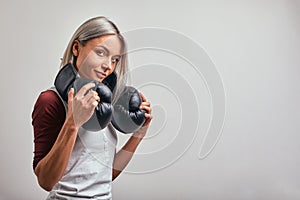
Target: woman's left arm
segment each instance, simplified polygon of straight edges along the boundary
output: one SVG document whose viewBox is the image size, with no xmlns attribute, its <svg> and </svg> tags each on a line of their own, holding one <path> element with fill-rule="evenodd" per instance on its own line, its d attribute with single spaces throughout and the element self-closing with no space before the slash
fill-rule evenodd
<svg viewBox="0 0 300 200">
<path fill-rule="evenodd" d="M 122 148 L 121 150 L 117 152 L 114 159 L 112 175 L 112 179 L 114 180 L 123 170 L 127 165 L 131 159 L 133 155 L 139 144 L 145 135 L 152 119 L 150 103 L 146 100 L 145 96 L 141 93 L 140 94 L 142 98 L 142 103 L 140 107 L 140 109 L 144 109 L 146 111 L 145 116 L 146 120 L 142 127 L 138 130 L 132 134 L 130 138 Z"/>
</svg>

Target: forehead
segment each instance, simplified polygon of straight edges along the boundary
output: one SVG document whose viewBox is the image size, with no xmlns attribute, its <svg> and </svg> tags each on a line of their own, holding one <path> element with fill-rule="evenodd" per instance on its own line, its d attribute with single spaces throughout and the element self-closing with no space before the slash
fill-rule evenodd
<svg viewBox="0 0 300 200">
<path fill-rule="evenodd" d="M 119 55 L 121 54 L 122 44 L 120 38 L 116 35 L 105 35 L 95 38 L 92 39 L 88 41 L 88 45 L 93 49 L 99 47 L 99 48 L 103 47 L 109 50 L 109 53 L 112 55 Z"/>
</svg>

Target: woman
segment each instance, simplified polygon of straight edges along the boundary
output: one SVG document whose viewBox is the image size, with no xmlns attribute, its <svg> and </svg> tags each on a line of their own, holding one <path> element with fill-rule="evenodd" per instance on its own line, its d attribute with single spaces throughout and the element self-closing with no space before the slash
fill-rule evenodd
<svg viewBox="0 0 300 200">
<path fill-rule="evenodd" d="M 32 115 L 32 123 L 34 130 L 34 140 L 35 148 L 33 166 L 39 185 L 45 190 L 50 191 L 48 199 L 112 199 L 111 182 L 119 175 L 129 162 L 139 144 L 145 135 L 152 118 L 150 104 L 140 92 L 143 101 L 140 108 L 146 111 L 145 115 L 146 120 L 142 127 L 132 134 L 130 138 L 120 151 L 116 152 L 117 137 L 114 128 L 110 125 L 98 132 L 88 132 L 81 127 L 93 115 L 94 111 L 100 100 L 98 93 L 90 89 L 95 86 L 94 83 L 88 83 L 81 88 L 75 95 L 72 87 L 68 93 L 68 103 L 62 101 L 60 96 L 55 89 L 46 90 L 42 92 L 36 101 Z M 126 82 L 127 64 L 127 58 L 125 41 L 114 23 L 104 17 L 96 17 L 86 21 L 77 29 L 70 41 L 64 54 L 61 65 L 62 67 L 71 62 L 81 77 L 95 80 L 101 82 L 114 71 L 117 75 L 117 79 L 116 90 L 113 101 L 114 102 L 120 93 Z"/>
</svg>

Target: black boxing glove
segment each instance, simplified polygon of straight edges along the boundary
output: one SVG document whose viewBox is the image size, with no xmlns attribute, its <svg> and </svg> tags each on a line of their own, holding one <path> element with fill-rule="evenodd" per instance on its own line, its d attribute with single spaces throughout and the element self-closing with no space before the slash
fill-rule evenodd
<svg viewBox="0 0 300 200">
<path fill-rule="evenodd" d="M 100 101 L 95 109 L 94 113 L 91 117 L 86 123 L 82 125 L 83 128 L 90 131 L 98 131 L 106 127 L 111 120 L 112 119 L 113 107 L 111 104 L 112 102 L 112 93 L 110 89 L 104 84 L 100 82 L 93 80 L 80 78 L 79 74 L 71 63 L 69 63 L 61 69 L 55 79 L 54 86 L 55 84 L 56 89 L 60 95 L 62 99 L 66 102 L 68 102 L 68 93 L 71 87 L 75 88 L 74 89 L 74 95 L 86 84 L 92 82 L 95 84 L 95 87 L 91 89 L 97 92 L 100 98 Z"/>
<path fill-rule="evenodd" d="M 58 73 L 55 79 L 54 84 L 56 89 L 60 95 L 62 99 L 66 102 L 68 102 L 68 93 L 71 87 L 73 87 L 73 82 L 74 84 L 75 79 L 80 77 L 78 73 L 71 63 L 68 63 L 68 64 L 62 67 Z"/>
<path fill-rule="evenodd" d="M 94 80 L 79 78 L 75 79 L 75 80 L 73 85 L 75 94 L 86 84 L 91 82 L 95 84 L 95 87 L 91 89 L 97 92 L 99 97 L 100 97 L 100 101 L 95 109 L 94 113 L 88 121 L 82 125 L 83 128 L 87 130 L 94 131 L 98 131 L 106 127 L 110 122 L 112 118 L 113 109 L 112 102 L 112 95 L 111 91 L 107 86 L 100 82 Z"/>
<path fill-rule="evenodd" d="M 145 119 L 144 115 L 146 111 L 139 108 L 142 102 L 142 100 L 139 93 L 135 88 L 130 86 L 126 86 L 120 97 L 116 103 L 114 105 L 113 117 L 112 118 L 112 123 L 115 128 L 121 132 L 126 133 L 131 133 L 137 131 L 144 123 L 146 119 Z"/>
<path fill-rule="evenodd" d="M 112 125 L 119 131 L 123 133 L 131 133 L 137 131 L 144 123 L 146 119 L 145 119 L 144 115 L 146 111 L 139 108 L 142 102 L 142 100 L 138 91 L 133 87 L 129 86 L 125 86 L 125 88 L 117 101 L 113 106 L 114 107 L 112 119 Z M 112 92 L 114 91 L 116 83 L 117 83 L 117 77 L 115 72 L 114 72 L 102 81 L 102 82 L 110 88 Z"/>
</svg>

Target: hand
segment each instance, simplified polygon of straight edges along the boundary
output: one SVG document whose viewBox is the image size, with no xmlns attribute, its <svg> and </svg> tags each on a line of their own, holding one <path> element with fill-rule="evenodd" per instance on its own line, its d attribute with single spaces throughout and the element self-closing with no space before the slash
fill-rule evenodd
<svg viewBox="0 0 300 200">
<path fill-rule="evenodd" d="M 90 90 L 91 88 L 95 87 L 95 83 L 88 83 L 81 88 L 75 96 L 74 95 L 74 90 L 75 89 L 71 88 L 68 94 L 68 116 L 72 116 L 76 127 L 78 128 L 80 127 L 91 118 L 97 105 L 100 100 L 100 97 L 99 97 L 97 92 Z"/>
<path fill-rule="evenodd" d="M 146 112 L 144 116 L 145 116 L 146 120 L 140 129 L 135 132 L 134 135 L 135 136 L 140 137 L 144 137 L 146 133 L 152 119 L 153 118 L 151 114 L 152 109 L 151 108 L 150 102 L 147 102 L 146 98 L 140 91 L 140 95 L 142 99 L 142 104 L 141 102 L 140 109 L 142 109 L 146 111 Z"/>
</svg>

